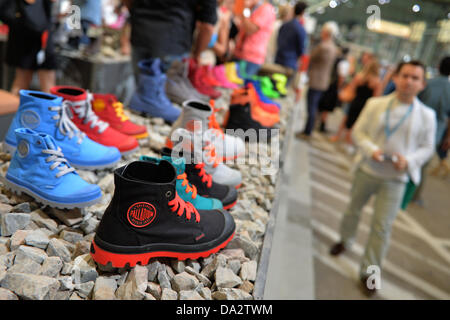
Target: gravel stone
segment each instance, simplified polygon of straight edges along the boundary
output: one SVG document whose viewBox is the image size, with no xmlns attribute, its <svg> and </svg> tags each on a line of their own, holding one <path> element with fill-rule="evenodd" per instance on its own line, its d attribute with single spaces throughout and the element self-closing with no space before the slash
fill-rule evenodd
<svg viewBox="0 0 450 320">
<path fill-rule="evenodd" d="M 64 262 L 70 262 L 71 260 L 71 255 L 69 250 L 65 245 L 62 240 L 60 240 L 56 238 L 52 238 L 49 242 L 48 245 L 47 250 L 46 250 L 49 256 L 57 256 L 61 258 Z"/>
<path fill-rule="evenodd" d="M 218 288 L 232 288 L 234 287 L 242 284 L 242 282 L 241 278 L 236 275 L 231 269 L 222 267 L 218 267 L 215 273 L 215 278 L 216 284 Z"/>
<path fill-rule="evenodd" d="M 45 300 L 49 299 L 52 300 L 55 296 L 60 285 L 57 279 L 45 276 L 28 274 L 20 273 L 14 273 L 8 272 L 5 277 L 0 284 L 4 288 L 9 289 L 22 299 L 39 300 Z"/>
<path fill-rule="evenodd" d="M 41 229 L 31 231 L 26 237 L 25 240 L 25 244 L 31 246 L 43 249 L 44 251 L 47 247 L 50 241 L 49 236 Z"/>
<path fill-rule="evenodd" d="M 1 226 L 0 234 L 3 236 L 10 236 L 14 234 L 17 230 L 21 230 L 26 228 L 30 222 L 31 218 L 30 214 L 26 213 L 8 213 L 0 215 L 0 228 Z"/>
</svg>

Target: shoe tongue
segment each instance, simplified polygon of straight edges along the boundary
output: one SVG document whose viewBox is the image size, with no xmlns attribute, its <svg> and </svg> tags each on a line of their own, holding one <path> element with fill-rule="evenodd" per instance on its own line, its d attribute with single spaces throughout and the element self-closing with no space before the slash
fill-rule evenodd
<svg viewBox="0 0 450 320">
<path fill-rule="evenodd" d="M 48 148 L 46 149 L 57 150 L 57 147 L 55 142 L 51 136 L 47 135 L 46 135 L 42 137 L 46 147 Z"/>
</svg>

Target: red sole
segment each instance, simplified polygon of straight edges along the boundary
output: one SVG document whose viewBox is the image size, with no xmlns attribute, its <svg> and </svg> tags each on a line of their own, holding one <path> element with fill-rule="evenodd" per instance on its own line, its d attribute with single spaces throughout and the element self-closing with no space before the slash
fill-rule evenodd
<svg viewBox="0 0 450 320">
<path fill-rule="evenodd" d="M 231 208 L 235 205 L 236 205 L 237 201 L 236 199 L 236 201 L 228 205 L 223 207 L 223 209 L 227 210 Z"/>
<path fill-rule="evenodd" d="M 191 253 L 164 251 L 159 251 L 136 254 L 119 254 L 106 251 L 97 246 L 93 239 L 92 243 L 95 253 L 90 253 L 94 261 L 102 265 L 107 265 L 110 261 L 113 268 L 121 268 L 126 266 L 127 264 L 132 267 L 139 263 L 141 265 L 147 265 L 152 257 L 153 258 L 163 257 L 176 258 L 179 260 L 193 259 L 194 260 L 201 257 L 205 258 L 225 247 L 232 239 L 234 235 L 234 231 L 233 234 L 225 241 L 216 247 L 207 251 Z"/>
</svg>

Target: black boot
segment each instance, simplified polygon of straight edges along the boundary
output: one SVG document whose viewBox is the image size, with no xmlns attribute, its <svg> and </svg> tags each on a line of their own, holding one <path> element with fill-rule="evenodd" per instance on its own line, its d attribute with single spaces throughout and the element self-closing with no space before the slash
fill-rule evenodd
<svg viewBox="0 0 450 320">
<path fill-rule="evenodd" d="M 230 105 L 229 110 L 229 115 L 225 125 L 227 129 L 232 129 L 236 131 L 235 135 L 239 135 L 239 129 L 241 129 L 245 132 L 243 137 L 240 137 L 245 141 L 256 142 L 265 141 L 269 141 L 274 136 L 278 135 L 279 129 L 267 127 L 264 126 L 260 123 L 252 118 L 251 113 L 251 107 L 249 102 L 244 105 L 236 104 Z M 256 141 L 253 141 L 249 135 L 245 135 L 246 130 L 253 131 L 255 135 Z M 226 131 L 227 135 L 232 132 Z"/>
<path fill-rule="evenodd" d="M 220 250 L 232 239 L 235 229 L 235 224 L 231 215 L 226 210 L 196 210 L 192 204 L 185 202 L 177 195 L 175 187 L 176 172 L 173 166 L 167 161 L 161 161 L 158 165 L 153 163 L 141 161 L 135 161 L 114 171 L 115 190 L 113 197 L 102 218 L 91 246 L 91 255 L 97 263 L 105 265 L 111 262 L 113 267 L 135 266 L 138 262 L 142 265 L 148 264 L 149 259 L 156 257 L 173 257 L 181 260 L 205 257 Z"/>
</svg>

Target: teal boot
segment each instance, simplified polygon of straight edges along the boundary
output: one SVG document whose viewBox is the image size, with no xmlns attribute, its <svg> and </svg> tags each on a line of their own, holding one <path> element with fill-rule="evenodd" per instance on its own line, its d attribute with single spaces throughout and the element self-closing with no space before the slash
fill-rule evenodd
<svg viewBox="0 0 450 320">
<path fill-rule="evenodd" d="M 152 162 L 158 164 L 162 160 L 166 160 L 170 162 L 174 167 L 177 173 L 176 190 L 179 196 L 185 201 L 192 203 L 196 209 L 201 210 L 207 210 L 222 209 L 223 207 L 222 203 L 220 200 L 213 198 L 209 198 L 203 197 L 197 194 L 197 188 L 188 182 L 185 170 L 185 159 L 183 158 L 172 159 L 171 157 L 163 156 L 162 158 L 158 158 L 146 156 L 141 156 L 140 159 L 142 161 L 147 161 Z"/>
</svg>

